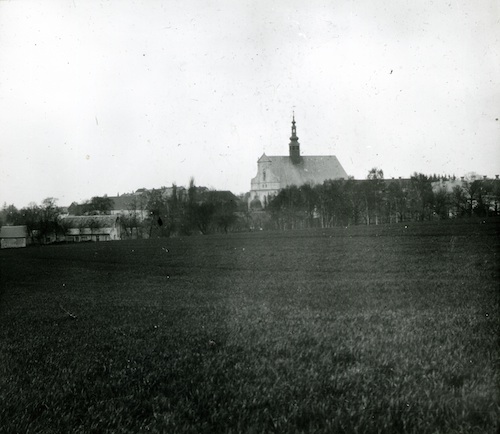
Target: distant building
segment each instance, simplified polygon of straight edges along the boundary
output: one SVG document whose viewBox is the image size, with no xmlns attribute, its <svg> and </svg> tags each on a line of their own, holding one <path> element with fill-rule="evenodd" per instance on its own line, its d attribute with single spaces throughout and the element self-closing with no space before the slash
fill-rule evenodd
<svg viewBox="0 0 500 434">
<path fill-rule="evenodd" d="M 229 204 L 233 207 L 237 209 L 241 200 L 236 196 L 229 190 L 210 190 L 206 189 L 197 194 L 197 202 L 199 203 L 208 202 L 220 204 Z"/>
<path fill-rule="evenodd" d="M 347 179 L 348 175 L 338 160 L 336 156 L 301 156 L 300 151 L 300 146 L 296 132 L 296 123 L 293 116 L 288 156 L 268 156 L 264 153 L 258 160 L 258 170 L 257 174 L 251 181 L 251 188 L 249 200 L 249 206 L 252 208 L 257 208 L 265 206 L 272 197 L 278 194 L 281 189 L 293 185 L 300 186 L 307 183 L 312 184 L 321 184 L 326 180 L 343 178 Z"/>
<path fill-rule="evenodd" d="M 148 212 L 146 208 L 147 204 L 147 190 L 143 189 L 140 189 L 133 193 L 107 197 L 112 200 L 113 207 L 110 211 L 111 215 L 119 216 L 136 215 L 140 220 L 144 220 L 148 216 Z"/>
<path fill-rule="evenodd" d="M 111 215 L 126 216 L 136 216 L 141 221 L 147 218 L 150 214 L 150 210 L 148 210 L 148 195 L 150 195 L 153 190 L 142 188 L 130 193 L 114 196 L 107 196 L 111 200 L 113 205 L 110 211 Z M 185 188 L 181 186 L 175 187 L 163 187 L 154 190 L 158 192 L 159 192 L 162 199 L 166 200 L 172 197 L 174 193 L 174 190 L 178 198 L 185 196 L 187 193 Z M 196 187 L 197 192 L 203 192 L 208 189 L 204 187 Z"/>
<path fill-rule="evenodd" d="M 488 215 L 499 215 L 500 211 L 500 182 L 499 175 L 495 175 L 495 179 L 477 175 L 467 179 L 463 176 L 459 179 L 454 177 L 450 179 L 442 178 L 431 183 L 434 194 L 443 193 L 450 195 L 454 195 L 453 201 L 455 202 L 455 206 L 448 209 L 448 217 L 456 217 L 460 212 L 460 201 L 465 202 L 465 206 L 462 202 L 462 210 L 468 210 L 469 213 L 478 212 L 482 212 Z"/>
<path fill-rule="evenodd" d="M 463 188 L 465 182 L 463 176 L 461 179 L 457 178 L 445 179 L 447 178 L 440 178 L 439 180 L 431 182 L 432 189 L 434 193 L 436 193 L 441 190 L 447 193 L 452 193 L 454 188 L 458 187 Z"/>
<path fill-rule="evenodd" d="M 26 226 L 2 226 L 0 229 L 0 248 L 4 249 L 7 248 L 19 248 L 26 247 L 28 238 L 28 232 Z"/>
</svg>

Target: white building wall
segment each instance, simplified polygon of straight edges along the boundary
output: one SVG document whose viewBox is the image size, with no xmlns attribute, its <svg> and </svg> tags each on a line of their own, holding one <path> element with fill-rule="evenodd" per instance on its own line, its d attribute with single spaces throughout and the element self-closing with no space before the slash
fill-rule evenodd
<svg viewBox="0 0 500 434">
<path fill-rule="evenodd" d="M 0 241 L 0 248 L 4 249 L 9 248 L 21 248 L 26 247 L 26 238 L 2 238 Z"/>
</svg>

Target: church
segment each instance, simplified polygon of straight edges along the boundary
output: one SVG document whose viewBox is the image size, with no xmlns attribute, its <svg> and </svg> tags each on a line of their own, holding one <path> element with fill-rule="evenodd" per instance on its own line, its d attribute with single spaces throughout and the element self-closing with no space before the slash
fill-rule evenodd
<svg viewBox="0 0 500 434">
<path fill-rule="evenodd" d="M 258 160 L 258 169 L 257 174 L 251 181 L 251 188 L 249 201 L 249 205 L 253 208 L 265 207 L 266 205 L 273 196 L 277 195 L 280 190 L 290 185 L 300 186 L 306 184 L 322 184 L 325 180 L 345 178 L 346 180 L 348 176 L 341 164 L 335 156 L 301 156 L 300 151 L 300 146 L 296 132 L 296 122 L 293 114 L 288 156 L 268 156 L 264 153 Z"/>
</svg>

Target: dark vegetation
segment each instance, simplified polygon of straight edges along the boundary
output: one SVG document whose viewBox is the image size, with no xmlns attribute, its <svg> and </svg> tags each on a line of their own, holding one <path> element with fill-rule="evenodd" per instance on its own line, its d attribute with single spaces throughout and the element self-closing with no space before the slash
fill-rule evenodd
<svg viewBox="0 0 500 434">
<path fill-rule="evenodd" d="M 222 432 L 495 433 L 500 414 L 498 401 L 499 227 L 497 221 L 468 219 L 434 223 L 344 227 L 299 231 L 217 235 L 52 246 L 0 251 L 0 428 L 5 433 L 34 432 Z"/>
<path fill-rule="evenodd" d="M 408 179 L 384 179 L 382 170 L 373 167 L 364 180 L 328 180 L 318 185 L 291 186 L 284 189 L 263 204 L 257 199 L 257 206 L 248 209 L 249 194 L 238 198 L 228 191 L 217 191 L 195 186 L 192 178 L 188 188 L 174 186 L 150 190 L 140 189 L 119 199 L 126 204 L 120 213 L 123 238 L 137 238 L 182 236 L 196 234 L 239 232 L 257 229 L 288 230 L 311 228 L 325 228 L 339 226 L 446 220 L 452 218 L 500 216 L 500 179 L 485 179 L 472 174 L 460 181 L 453 177 L 439 177 L 415 173 Z M 33 242 L 51 240 L 64 239 L 65 228 L 59 217 L 63 212 L 54 198 L 47 198 L 39 205 L 33 203 L 19 210 L 13 205 L 4 204 L 0 212 L 0 225 L 26 225 Z M 109 215 L 116 205 L 111 197 L 95 197 L 80 204 L 72 203 L 67 210 L 70 215 Z M 438 186 L 432 184 L 438 181 L 444 181 Z"/>
<path fill-rule="evenodd" d="M 137 230 L 140 231 L 140 225 L 149 227 L 149 236 L 166 237 L 181 235 L 191 235 L 195 233 L 206 234 L 216 232 L 222 232 L 227 233 L 229 228 L 237 222 L 236 211 L 247 208 L 245 204 L 241 204 L 231 192 L 209 190 L 203 187 L 196 187 L 192 178 L 188 189 L 179 189 L 174 185 L 171 192 L 168 196 L 161 190 L 152 190 L 146 194 L 145 207 L 149 215 L 143 222 L 138 222 Z M 126 217 L 124 222 L 126 228 L 129 224 Z M 135 214 L 131 213 L 128 219 Z"/>
<path fill-rule="evenodd" d="M 248 230 L 248 225 L 245 218 L 239 219 L 237 214 L 244 214 L 248 207 L 229 191 L 216 191 L 201 187 L 196 187 L 192 178 L 188 189 L 178 188 L 174 184 L 171 189 L 164 188 L 148 190 L 142 189 L 127 196 L 125 209 L 119 209 L 123 238 L 133 238 L 166 237 L 200 233 L 205 234 L 209 233 Z M 109 215 L 114 208 L 113 198 L 105 197 L 95 197 L 81 204 L 72 203 L 65 212 L 62 207 L 57 206 L 57 198 L 47 198 L 39 205 L 32 203 L 19 210 L 13 205 L 4 204 L 0 212 L 0 225 L 26 225 L 32 243 L 45 243 L 64 238 L 67 229 L 61 216 L 66 213 L 78 216 Z"/>
<path fill-rule="evenodd" d="M 265 207 L 271 217 L 272 227 L 283 229 L 291 229 L 315 227 L 330 227 L 344 225 L 373 224 L 441 220 L 452 218 L 500 216 L 500 179 L 485 179 L 472 175 L 465 179 L 458 181 L 453 178 L 441 178 L 415 173 L 408 179 L 384 179 L 382 170 L 374 168 L 369 172 L 366 180 L 329 180 L 320 185 L 291 186 L 282 190 Z M 441 180 L 443 183 L 433 187 L 433 183 Z"/>
</svg>

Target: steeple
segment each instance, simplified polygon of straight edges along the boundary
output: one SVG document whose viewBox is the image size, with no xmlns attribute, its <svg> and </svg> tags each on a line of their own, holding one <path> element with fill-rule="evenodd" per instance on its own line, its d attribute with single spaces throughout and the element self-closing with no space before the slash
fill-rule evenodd
<svg viewBox="0 0 500 434">
<path fill-rule="evenodd" d="M 296 134 L 296 124 L 294 116 L 294 111 L 293 113 L 292 122 L 292 126 L 291 130 L 292 134 L 290 138 L 289 151 L 289 155 L 291 160 L 293 164 L 297 164 L 300 163 L 301 159 L 300 154 L 300 145 L 298 141 L 298 138 Z"/>
</svg>

